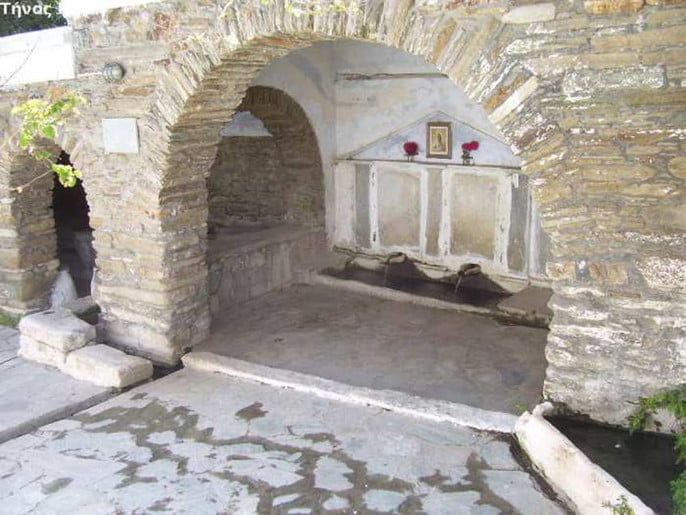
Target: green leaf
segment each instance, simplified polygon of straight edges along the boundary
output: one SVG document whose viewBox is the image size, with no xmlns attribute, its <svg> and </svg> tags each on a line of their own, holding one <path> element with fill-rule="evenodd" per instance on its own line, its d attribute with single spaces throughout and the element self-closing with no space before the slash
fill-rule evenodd
<svg viewBox="0 0 686 515">
<path fill-rule="evenodd" d="M 19 146 L 23 149 L 27 148 L 30 143 L 31 143 L 32 140 L 31 135 L 25 132 L 22 132 L 19 138 Z"/>
<path fill-rule="evenodd" d="M 674 513 L 678 515 L 686 515 L 686 472 L 682 472 L 676 479 L 670 482 L 670 487 L 672 495 Z"/>
<path fill-rule="evenodd" d="M 36 150 L 33 154 L 34 158 L 39 161 L 45 161 L 51 158 L 52 156 L 53 155 L 49 152 L 44 150 Z"/>
<path fill-rule="evenodd" d="M 74 187 L 77 183 L 77 179 L 80 177 L 81 173 L 77 171 L 70 165 L 62 165 L 54 163 L 51 163 L 51 169 L 57 174 L 59 182 L 64 186 L 68 188 Z"/>
<path fill-rule="evenodd" d="M 53 140 L 55 139 L 56 135 L 55 127 L 51 125 L 49 125 L 43 127 L 41 132 L 43 136 L 44 137 Z"/>
</svg>

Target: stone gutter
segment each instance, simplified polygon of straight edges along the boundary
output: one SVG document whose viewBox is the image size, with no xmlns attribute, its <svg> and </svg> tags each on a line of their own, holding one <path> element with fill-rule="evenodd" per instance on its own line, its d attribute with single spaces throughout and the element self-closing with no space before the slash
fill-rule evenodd
<svg viewBox="0 0 686 515">
<path fill-rule="evenodd" d="M 504 310 L 494 307 L 483 307 L 464 303 L 452 302 L 419 295 L 385 287 L 366 284 L 358 281 L 341 279 L 321 273 L 310 274 L 307 280 L 310 284 L 321 285 L 399 302 L 406 302 L 430 308 L 455 311 L 490 317 L 506 321 L 534 327 L 547 328 L 549 321 L 529 316 L 522 312 Z"/>
<path fill-rule="evenodd" d="M 543 416 L 552 410 L 552 404 L 546 402 L 536 407 L 532 413 L 526 412 L 519 418 L 515 425 L 514 435 L 520 446 L 528 456 L 535 470 L 542 475 L 559 496 L 577 513 L 584 515 L 613 514 L 613 506 L 617 506 L 623 497 L 632 509 L 635 515 L 654 515 L 654 511 L 644 504 L 640 499 L 625 488 L 612 476 L 593 462 Z"/>
</svg>

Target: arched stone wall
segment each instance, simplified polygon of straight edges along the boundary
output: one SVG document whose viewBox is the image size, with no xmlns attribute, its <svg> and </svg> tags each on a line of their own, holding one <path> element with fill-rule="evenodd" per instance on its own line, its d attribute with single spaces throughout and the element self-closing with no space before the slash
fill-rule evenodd
<svg viewBox="0 0 686 515">
<path fill-rule="evenodd" d="M 179 228 L 179 204 L 174 192 L 200 182 L 214 151 L 220 121 L 229 117 L 255 74 L 270 61 L 315 40 L 349 37 L 387 44 L 425 57 L 454 80 L 476 102 L 481 103 L 524 163 L 524 172 L 531 175 L 545 226 L 552 238 L 555 261 L 548 265 L 555 289 L 555 315 L 547 355 L 550 362 L 545 393 L 575 409 L 612 422 L 621 422 L 631 405 L 616 403 L 664 387 L 664 377 L 671 377 L 675 384 L 686 379 L 679 348 L 683 345 L 683 328 L 677 327 L 683 312 L 677 299 L 683 298 L 683 284 L 674 284 L 670 294 L 646 283 L 644 260 L 649 248 L 660 248 L 653 262 L 678 265 L 676 250 L 655 234 L 662 223 L 649 219 L 667 204 L 674 207 L 683 202 L 683 180 L 668 173 L 666 156 L 658 162 L 626 152 L 628 146 L 645 139 L 641 122 L 628 130 L 619 123 L 639 112 L 660 112 L 661 123 L 652 141 L 664 141 L 674 158 L 680 150 L 678 121 L 666 113 L 663 106 L 682 102 L 664 78 L 665 64 L 639 65 L 630 70 L 613 64 L 629 58 L 646 36 L 608 37 L 613 20 L 589 16 L 582 3 L 553 4 L 558 20 L 531 10 L 510 17 L 521 23 L 507 23 L 507 16 L 493 16 L 486 10 L 452 9 L 451 14 L 406 2 L 368 3 L 356 14 L 334 12 L 298 17 L 287 14 L 276 3 L 243 2 L 228 11 L 227 19 L 196 39 L 186 41 L 188 47 L 176 54 L 155 92 L 157 109 L 150 123 L 168 131 L 166 159 L 160 165 L 165 185 L 161 194 L 163 231 Z M 202 203 L 187 203 L 183 220 L 204 218 Z M 665 325 L 656 321 L 658 304 L 666 307 L 673 322 Z M 325 178 L 328 206 L 333 179 Z M 329 231 L 336 221 L 326 219 Z M 646 85 L 654 91 L 642 93 Z M 202 307 L 201 298 L 192 302 Z"/>
<path fill-rule="evenodd" d="M 22 315 L 49 307 L 51 290 L 60 264 L 58 259 L 55 217 L 52 207 L 55 175 L 44 163 L 38 162 L 25 151 L 15 148 L 10 143 L 0 159 L 0 193 L 2 212 L 0 219 L 1 248 L 0 261 L 0 272 L 1 276 L 0 305 L 5 313 L 15 315 Z M 63 149 L 51 143 L 39 142 L 43 149 L 52 153 L 55 161 Z"/>
<path fill-rule="evenodd" d="M 318 40 L 350 38 L 382 43 L 426 57 L 485 109 L 524 163 L 553 246 L 548 271 L 554 282 L 554 317 L 549 340 L 545 394 L 599 420 L 621 423 L 637 397 L 686 381 L 684 217 L 684 94 L 682 81 L 685 6 L 598 0 L 558 1 L 514 7 L 483 3 L 468 5 L 447 1 L 369 0 L 352 13 L 330 10 L 304 15 L 287 11 L 282 2 L 245 1 L 196 3 L 164 1 L 71 21 L 86 33 L 90 42 L 76 57 L 85 70 L 120 55 L 130 71 L 123 84 L 108 91 L 109 99 L 92 112 L 99 116 L 138 116 L 142 150 L 138 158 L 104 157 L 96 147 L 93 160 L 117 172 L 104 175 L 96 190 L 124 189 L 117 208 L 103 206 L 101 221 L 112 230 L 96 247 L 101 261 L 103 247 L 112 257 L 97 287 L 111 341 L 160 361 L 175 362 L 183 350 L 206 337 L 209 325 L 204 257 L 207 210 L 204 181 L 214 159 L 220 126 L 231 116 L 256 74 L 273 59 Z M 326 206 L 333 206 L 334 179 L 325 176 Z M 333 209 L 327 209 L 326 232 L 334 232 Z"/>
<path fill-rule="evenodd" d="M 246 222 L 286 223 L 324 228 L 324 205 L 323 172 L 318 143 L 312 127 L 303 109 L 289 96 L 281 90 L 260 86 L 252 86 L 248 90 L 237 110 L 250 112 L 261 121 L 272 137 L 264 138 L 238 137 L 226 138 L 222 141 L 217 159 L 223 158 L 223 163 L 214 162 L 210 173 L 209 184 L 211 194 L 213 181 L 218 187 L 218 201 L 214 203 L 210 200 L 210 221 L 214 210 L 216 220 L 230 219 L 229 223 Z M 243 169 L 241 156 L 252 141 L 254 158 L 246 165 L 251 168 Z M 271 167 L 264 157 L 265 151 L 270 149 L 274 161 Z M 247 213 L 234 208 L 236 216 L 231 217 L 232 205 L 247 208 Z"/>
</svg>

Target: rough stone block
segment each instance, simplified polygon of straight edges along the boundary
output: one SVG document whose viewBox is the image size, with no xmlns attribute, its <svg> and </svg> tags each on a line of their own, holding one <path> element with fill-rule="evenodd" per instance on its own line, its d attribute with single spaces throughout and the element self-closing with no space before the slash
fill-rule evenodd
<svg viewBox="0 0 686 515">
<path fill-rule="evenodd" d="M 63 309 L 70 311 L 78 318 L 92 325 L 98 324 L 98 314 L 100 313 L 100 309 L 91 296 L 86 296 L 67 303 L 62 306 Z"/>
<path fill-rule="evenodd" d="M 548 262 L 546 265 L 546 275 L 553 280 L 572 280 L 576 279 L 576 263 L 568 261 L 566 262 Z"/>
<path fill-rule="evenodd" d="M 59 368 L 63 367 L 66 359 L 67 353 L 36 340 L 25 334 L 20 334 L 20 347 L 18 353 L 19 357 L 32 361 Z"/>
<path fill-rule="evenodd" d="M 674 176 L 681 179 L 686 179 L 686 157 L 675 157 L 669 161 L 668 166 L 669 172 Z"/>
<path fill-rule="evenodd" d="M 66 353 L 85 346 L 94 341 L 96 337 L 96 331 L 94 327 L 76 317 L 72 312 L 65 310 L 49 310 L 27 316 L 22 319 L 18 327 L 22 335 L 26 335 L 33 339 Z"/>
<path fill-rule="evenodd" d="M 626 284 L 628 281 L 628 276 L 626 264 L 622 263 L 597 263 L 595 262 L 590 264 L 589 269 L 590 276 L 594 281 L 606 284 Z"/>
<path fill-rule="evenodd" d="M 686 260 L 653 256 L 637 261 L 636 266 L 648 285 L 653 288 L 665 290 L 686 290 Z"/>
<path fill-rule="evenodd" d="M 587 12 L 591 14 L 601 15 L 636 12 L 642 8 L 644 4 L 644 0 L 586 0 L 584 3 L 584 7 Z"/>
<path fill-rule="evenodd" d="M 151 362 L 143 358 L 132 356 L 106 345 L 100 344 L 82 348 L 71 353 L 67 356 L 64 371 L 75 378 L 103 386 L 122 388 L 145 380 L 151 377 L 153 372 L 153 367 Z"/>
<path fill-rule="evenodd" d="M 503 23 L 508 23 L 515 24 L 539 22 L 553 20 L 555 16 L 556 9 L 554 3 L 543 3 L 539 4 L 527 5 L 516 7 L 514 8 L 504 15 L 502 19 Z"/>
</svg>

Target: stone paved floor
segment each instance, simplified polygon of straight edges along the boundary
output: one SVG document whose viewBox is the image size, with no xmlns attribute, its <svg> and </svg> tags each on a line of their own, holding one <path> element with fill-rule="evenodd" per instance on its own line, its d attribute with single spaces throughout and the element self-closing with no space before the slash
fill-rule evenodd
<svg viewBox="0 0 686 515">
<path fill-rule="evenodd" d="M 532 408 L 540 400 L 546 365 L 544 353 L 547 331 L 539 328 L 504 325 L 487 317 L 426 307 L 404 302 L 392 301 L 323 286 L 297 285 L 280 292 L 274 292 L 243 304 L 216 317 L 210 340 L 194 348 L 244 360 L 318 376 L 357 386 L 396 390 L 424 397 L 460 403 L 483 409 L 520 414 L 522 404 Z"/>
<path fill-rule="evenodd" d="M 98 403 L 113 395 L 112 389 L 77 380 L 52 367 L 25 360 L 17 356 L 19 345 L 19 333 L 14 329 L 0 326 L 0 442 L 27 432 L 38 426 L 49 423 Z"/>
<path fill-rule="evenodd" d="M 219 375 L 185 369 L 109 400 L 89 410 L 0 445 L 0 504 L 3 513 L 111 513 L 126 514 L 154 512 L 251 514 L 256 513 L 426 513 L 431 514 L 562 513 L 562 507 L 545 495 L 534 480 L 511 456 L 509 444 L 500 437 L 442 423 L 430 423 L 369 407 L 354 406 Z"/>
</svg>

